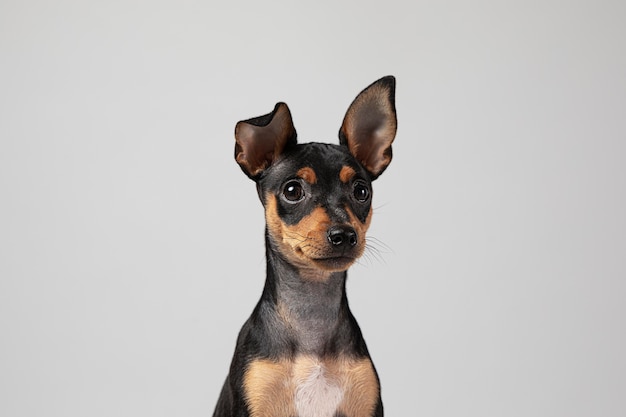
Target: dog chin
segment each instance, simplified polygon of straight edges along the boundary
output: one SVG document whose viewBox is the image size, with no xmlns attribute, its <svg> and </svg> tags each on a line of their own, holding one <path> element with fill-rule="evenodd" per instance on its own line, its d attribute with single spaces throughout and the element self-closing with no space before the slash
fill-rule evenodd
<svg viewBox="0 0 626 417">
<path fill-rule="evenodd" d="M 318 267 L 323 270 L 331 272 L 339 272 L 347 270 L 356 260 L 356 258 L 344 256 L 334 257 L 320 258 L 312 259 L 312 262 Z"/>
</svg>

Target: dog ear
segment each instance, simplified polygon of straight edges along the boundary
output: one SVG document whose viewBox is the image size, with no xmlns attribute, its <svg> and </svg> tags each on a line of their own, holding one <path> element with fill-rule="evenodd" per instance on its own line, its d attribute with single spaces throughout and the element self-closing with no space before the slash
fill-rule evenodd
<svg viewBox="0 0 626 417">
<path fill-rule="evenodd" d="M 291 114 L 288 107 L 285 103 L 277 103 L 273 111 L 269 114 L 238 122 L 235 129 L 235 159 L 242 169 L 251 179 L 256 180 L 262 172 L 266 169 L 275 161 L 285 148 L 296 144 L 296 131 L 293 125 Z"/>
<path fill-rule="evenodd" d="M 392 150 L 391 145 L 395 137 L 397 126 L 395 103 L 395 77 L 387 76 L 376 81 L 366 88 L 357 96 L 348 109 L 339 132 L 340 144 L 347 146 L 352 154 L 366 169 L 372 175 L 372 180 L 377 178 L 388 166 L 392 158 Z"/>
</svg>

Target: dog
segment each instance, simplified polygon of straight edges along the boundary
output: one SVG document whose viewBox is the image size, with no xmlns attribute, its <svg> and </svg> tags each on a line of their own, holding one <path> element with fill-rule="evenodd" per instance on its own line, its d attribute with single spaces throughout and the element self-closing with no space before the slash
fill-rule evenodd
<svg viewBox="0 0 626 417">
<path fill-rule="evenodd" d="M 277 103 L 271 113 L 238 122 L 235 129 L 235 159 L 245 174 L 254 181 L 265 212 L 266 282 L 259 301 L 240 331 L 229 371 L 212 417 L 383 417 L 383 409 L 379 379 L 360 329 L 349 307 L 346 292 L 347 269 L 362 255 L 366 244 L 366 233 L 372 218 L 372 182 L 384 172 L 392 158 L 392 143 L 396 134 L 395 77 L 387 76 L 376 81 L 359 93 L 348 108 L 339 132 L 339 145 L 315 142 L 299 144 L 289 108 L 284 102 Z"/>
</svg>

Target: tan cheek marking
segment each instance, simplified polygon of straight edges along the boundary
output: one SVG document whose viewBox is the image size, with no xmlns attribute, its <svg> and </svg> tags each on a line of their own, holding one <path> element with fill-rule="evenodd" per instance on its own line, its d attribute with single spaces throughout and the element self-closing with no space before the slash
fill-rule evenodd
<svg viewBox="0 0 626 417">
<path fill-rule="evenodd" d="M 350 219 L 350 223 L 354 228 L 357 233 L 358 239 L 358 246 L 357 250 L 358 252 L 358 256 L 361 256 L 365 248 L 366 236 L 367 231 L 371 223 L 373 211 L 371 207 L 367 216 L 365 223 L 362 223 L 354 214 L 349 207 L 346 207 L 346 211 Z"/>
<path fill-rule="evenodd" d="M 280 218 L 277 212 L 277 204 L 276 197 L 273 195 L 268 193 L 266 199 L 266 205 L 265 212 L 266 222 L 269 234 L 273 242 L 277 245 L 280 252 L 288 258 L 292 262 L 298 262 L 298 257 L 294 254 L 294 249 L 291 243 L 294 241 L 293 237 L 289 237 L 290 234 L 286 231 L 286 227 Z"/>
<path fill-rule="evenodd" d="M 294 225 L 285 226 L 286 235 L 290 242 L 289 242 L 296 251 L 301 250 L 306 254 L 315 257 L 320 248 L 325 246 L 325 241 L 326 231 L 330 225 L 330 219 L 323 208 L 317 207 L 308 215 L 302 218 L 300 222 Z"/>
<path fill-rule="evenodd" d="M 283 223 L 277 213 L 277 201 L 275 196 L 268 193 L 266 199 L 265 217 L 269 234 L 272 241 L 291 264 L 299 268 L 300 272 L 304 278 L 314 281 L 323 281 L 327 280 L 331 272 L 320 269 L 310 260 L 322 254 L 325 247 L 326 229 L 329 223 L 329 219 L 324 210 L 319 207 L 297 225 L 288 226 Z"/>
<path fill-rule="evenodd" d="M 293 386 L 290 382 L 291 366 L 286 362 L 275 362 L 265 359 L 253 361 L 249 366 L 244 375 L 244 393 L 247 405 L 250 411 L 250 417 L 290 417 L 296 414 L 293 402 L 294 392 Z"/>
<path fill-rule="evenodd" d="M 303 179 L 310 184 L 314 184 L 317 182 L 317 178 L 315 172 L 312 168 L 308 167 L 304 167 L 297 171 L 296 175 L 301 178 Z"/>
<path fill-rule="evenodd" d="M 277 212 L 277 201 L 274 195 L 268 194 L 266 198 L 266 221 L 270 235 L 283 255 L 295 265 L 302 267 L 311 267 L 310 258 L 314 258 L 323 256 L 326 243 L 326 231 L 330 224 L 330 220 L 324 209 L 318 207 L 312 211 L 309 215 L 304 217 L 298 224 L 292 225 L 285 225 L 281 220 Z"/>
<path fill-rule="evenodd" d="M 353 168 L 352 168 L 348 166 L 343 166 L 340 171 L 339 176 L 340 180 L 344 183 L 348 183 L 356 174 L 356 173 Z"/>
</svg>

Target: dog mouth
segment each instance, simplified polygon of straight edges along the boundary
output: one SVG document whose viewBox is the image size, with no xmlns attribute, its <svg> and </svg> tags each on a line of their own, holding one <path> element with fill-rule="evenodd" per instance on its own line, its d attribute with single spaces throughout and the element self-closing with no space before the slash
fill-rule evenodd
<svg viewBox="0 0 626 417">
<path fill-rule="evenodd" d="M 315 270 L 330 272 L 335 272 L 346 271 L 360 256 L 362 252 L 362 248 L 359 244 L 353 247 L 329 247 L 329 245 L 318 245 L 308 241 L 306 245 L 298 245 L 293 248 L 293 252 L 296 256 L 297 262 L 301 266 Z"/>
<path fill-rule="evenodd" d="M 327 257 L 311 258 L 312 261 L 322 269 L 333 271 L 341 271 L 345 270 L 355 262 L 356 258 L 351 256 L 341 255 L 337 256 L 331 256 Z"/>
</svg>

